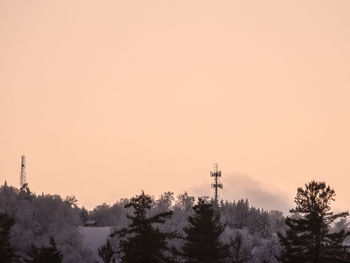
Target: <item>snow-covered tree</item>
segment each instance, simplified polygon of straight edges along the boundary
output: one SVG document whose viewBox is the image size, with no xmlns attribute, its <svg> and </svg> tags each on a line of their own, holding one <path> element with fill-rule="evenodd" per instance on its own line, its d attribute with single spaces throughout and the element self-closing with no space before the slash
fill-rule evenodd
<svg viewBox="0 0 350 263">
<path fill-rule="evenodd" d="M 267 240 L 263 240 L 260 245 L 255 247 L 253 250 L 253 259 L 252 263 L 276 263 L 280 262 L 277 259 L 280 254 L 281 249 L 279 245 L 278 238 L 274 235 L 271 239 Z"/>
<path fill-rule="evenodd" d="M 234 263 L 247 263 L 251 261 L 252 257 L 253 257 L 252 252 L 254 246 L 252 238 L 246 231 L 242 230 L 236 230 L 232 236 L 230 236 L 230 241 L 229 245 L 230 257 L 229 262 Z"/>
<path fill-rule="evenodd" d="M 69 200 L 72 201 L 71 198 L 64 200 L 58 195 L 36 195 L 30 191 L 27 185 L 20 190 L 4 185 L 0 187 L 0 210 L 14 218 L 15 223 L 11 229 L 10 240 L 13 247 L 17 250 L 19 255 L 24 257 L 31 248 L 31 242 L 37 247 L 47 246 L 52 236 L 56 242 L 57 248 L 63 255 L 62 263 L 67 263 L 74 262 L 79 263 L 92 262 L 91 257 L 91 252 L 83 246 L 82 240 L 78 230 L 78 226 L 80 222 L 79 211 Z"/>
<path fill-rule="evenodd" d="M 157 210 L 160 212 L 165 212 L 171 210 L 175 199 L 174 197 L 174 193 L 172 192 L 164 192 L 159 198 L 159 199 L 155 201 L 155 202 L 157 206 Z"/>
<path fill-rule="evenodd" d="M 280 232 L 284 233 L 286 228 L 285 221 L 285 219 L 282 212 L 277 210 L 272 210 L 271 212 L 270 210 L 268 214 L 269 218 L 270 225 L 272 232 L 272 233 L 276 233 Z"/>
</svg>

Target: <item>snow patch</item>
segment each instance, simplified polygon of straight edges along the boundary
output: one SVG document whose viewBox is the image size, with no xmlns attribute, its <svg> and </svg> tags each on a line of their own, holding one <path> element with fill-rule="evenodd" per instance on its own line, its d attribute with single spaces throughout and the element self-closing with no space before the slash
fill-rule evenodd
<svg viewBox="0 0 350 263">
<path fill-rule="evenodd" d="M 98 248 L 99 248 L 106 243 L 108 238 L 111 233 L 112 229 L 111 227 L 81 227 L 83 226 L 79 227 L 79 231 L 82 236 L 82 238 L 84 245 L 88 247 L 92 252 L 94 257 L 94 260 L 99 262 L 103 262 L 98 255 Z"/>
</svg>

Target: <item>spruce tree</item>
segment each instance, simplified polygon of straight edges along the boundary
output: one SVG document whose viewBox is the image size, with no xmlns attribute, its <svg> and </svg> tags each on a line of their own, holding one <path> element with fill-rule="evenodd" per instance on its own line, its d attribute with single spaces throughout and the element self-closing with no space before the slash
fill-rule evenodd
<svg viewBox="0 0 350 263">
<path fill-rule="evenodd" d="M 283 249 L 279 258 L 282 263 L 333 263 L 350 262 L 350 255 L 347 247 L 343 242 L 350 233 L 346 231 L 342 230 L 338 232 L 331 232 L 331 226 L 336 219 L 348 217 L 348 212 L 338 213 L 334 214 L 331 210 L 330 202 L 334 201 L 335 193 L 332 189 L 323 182 L 318 182 L 312 181 L 303 188 L 298 188 L 295 199 L 296 207 L 290 210 L 292 216 L 286 218 L 286 224 L 288 228 L 285 235 L 279 234 L 280 242 Z"/>
<path fill-rule="evenodd" d="M 49 263 L 47 262 L 54 263 L 61 263 L 63 258 L 62 254 L 57 250 L 56 245 L 56 244 L 53 238 L 50 238 L 50 246 L 46 247 L 44 246 L 40 248 L 32 244 L 30 251 L 27 254 L 29 258 L 24 261 L 27 263 Z"/>
<path fill-rule="evenodd" d="M 228 255 L 228 247 L 220 242 L 219 238 L 224 229 L 223 225 L 220 222 L 220 214 L 214 209 L 212 204 L 201 198 L 199 198 L 197 204 L 193 207 L 194 215 L 188 218 L 189 226 L 184 229 L 185 235 L 185 242 L 182 248 L 182 254 L 187 263 L 219 263 L 224 261 Z"/>
<path fill-rule="evenodd" d="M 8 263 L 17 262 L 18 257 L 16 256 L 15 249 L 11 246 L 10 241 L 10 231 L 12 227 L 15 223 L 14 219 L 10 217 L 6 214 L 0 214 L 0 262 L 3 263 Z"/>
<path fill-rule="evenodd" d="M 151 209 L 152 200 L 150 196 L 146 195 L 142 191 L 141 195 L 135 197 L 130 200 L 130 202 L 125 205 L 125 208 L 133 207 L 134 209 L 133 215 L 126 216 L 131 220 L 131 223 L 125 228 L 112 234 L 112 236 L 118 234 L 120 238 L 120 249 L 119 254 L 123 263 L 156 263 L 171 262 L 170 251 L 167 246 L 167 240 L 176 236 L 174 233 L 161 232 L 157 226 L 153 224 L 163 224 L 166 220 L 172 216 L 172 211 L 165 212 L 152 216 L 147 217 L 147 211 Z"/>
<path fill-rule="evenodd" d="M 99 248 L 98 250 L 98 254 L 101 259 L 102 259 L 104 263 L 110 263 L 114 262 L 112 259 L 115 253 L 108 239 L 107 242 L 107 243 Z"/>
</svg>

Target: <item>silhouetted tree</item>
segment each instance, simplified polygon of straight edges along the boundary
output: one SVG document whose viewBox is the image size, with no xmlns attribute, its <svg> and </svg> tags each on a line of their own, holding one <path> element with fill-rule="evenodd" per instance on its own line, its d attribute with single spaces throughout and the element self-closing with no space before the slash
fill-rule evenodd
<svg viewBox="0 0 350 263">
<path fill-rule="evenodd" d="M 0 262 L 4 263 L 8 263 L 17 262 L 18 257 L 16 256 L 15 249 L 11 246 L 10 241 L 10 231 L 12 227 L 15 223 L 14 219 L 10 217 L 6 214 L 0 214 Z"/>
<path fill-rule="evenodd" d="M 331 263 L 350 262 L 350 255 L 344 242 L 345 239 L 350 233 L 343 230 L 331 233 L 330 228 L 332 223 L 339 218 L 344 218 L 348 216 L 348 212 L 334 214 L 331 210 L 330 203 L 334 201 L 335 193 L 332 189 L 323 182 L 317 182 L 313 181 L 305 185 L 305 189 L 301 188 L 297 188 L 297 194 L 295 199 L 296 207 L 290 211 L 294 216 L 286 218 L 286 224 L 288 228 L 285 235 L 279 234 L 280 242 L 283 249 L 279 258 L 281 262 L 296 263 Z"/>
<path fill-rule="evenodd" d="M 111 263 L 115 261 L 111 261 L 115 253 L 108 239 L 107 242 L 107 243 L 99 248 L 98 250 L 98 254 L 101 259 L 102 259 L 104 263 Z"/>
<path fill-rule="evenodd" d="M 88 220 L 88 211 L 84 208 L 86 207 L 82 207 L 82 209 L 81 209 L 79 214 L 82 226 L 83 225 L 85 225 Z"/>
<path fill-rule="evenodd" d="M 49 263 L 47 262 L 54 263 L 61 263 L 63 258 L 63 257 L 59 251 L 57 250 L 55 241 L 51 237 L 50 240 L 50 246 L 48 247 L 42 246 L 44 247 L 39 248 L 32 244 L 30 251 L 27 254 L 30 259 L 26 259 L 25 262 L 28 263 Z"/>
<path fill-rule="evenodd" d="M 147 211 L 151 208 L 152 200 L 150 196 L 146 195 L 142 191 L 141 195 L 131 198 L 130 202 L 125 205 L 125 209 L 130 207 L 134 208 L 133 215 L 126 216 L 131 220 L 131 224 L 125 228 L 112 234 L 113 237 L 117 233 L 121 239 L 120 242 L 120 251 L 118 251 L 121 257 L 122 262 L 129 263 L 150 263 L 171 262 L 170 254 L 166 256 L 164 252 L 171 252 L 167 246 L 167 240 L 176 236 L 174 233 L 169 233 L 161 232 L 157 226 L 153 224 L 163 224 L 166 220 L 166 219 L 171 217 L 172 211 L 161 213 L 153 216 L 147 217 Z"/>
<path fill-rule="evenodd" d="M 182 254 L 187 263 L 219 263 L 224 261 L 228 255 L 228 247 L 222 244 L 219 239 L 224 229 L 223 225 L 220 222 L 220 214 L 214 210 L 213 206 L 204 199 L 199 198 L 197 204 L 193 207 L 194 215 L 188 218 L 189 226 L 184 229 L 185 235 L 185 242 L 182 248 Z"/>
</svg>

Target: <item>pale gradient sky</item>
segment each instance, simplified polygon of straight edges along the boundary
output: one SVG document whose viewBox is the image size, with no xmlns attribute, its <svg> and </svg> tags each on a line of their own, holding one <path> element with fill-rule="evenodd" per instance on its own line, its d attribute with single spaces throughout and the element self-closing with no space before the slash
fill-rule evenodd
<svg viewBox="0 0 350 263">
<path fill-rule="evenodd" d="M 350 210 L 350 0 L 308 1 L 191 0 L 85 1 L 36 1 L 0 0 L 0 180 L 17 186 L 19 181 L 20 155 L 26 153 L 28 181 L 33 191 L 66 195 L 75 194 L 82 204 L 90 208 L 103 202 L 112 203 L 120 198 L 135 195 L 142 189 L 154 195 L 170 190 L 178 193 L 185 190 L 211 193 L 209 172 L 217 161 L 223 173 L 224 195 L 234 197 L 238 184 L 245 180 L 242 175 L 235 185 L 234 174 L 247 175 L 246 181 L 267 189 L 271 188 L 285 196 L 290 208 L 297 188 L 312 179 L 323 180 L 335 188 L 337 195 L 336 207 Z"/>
</svg>

